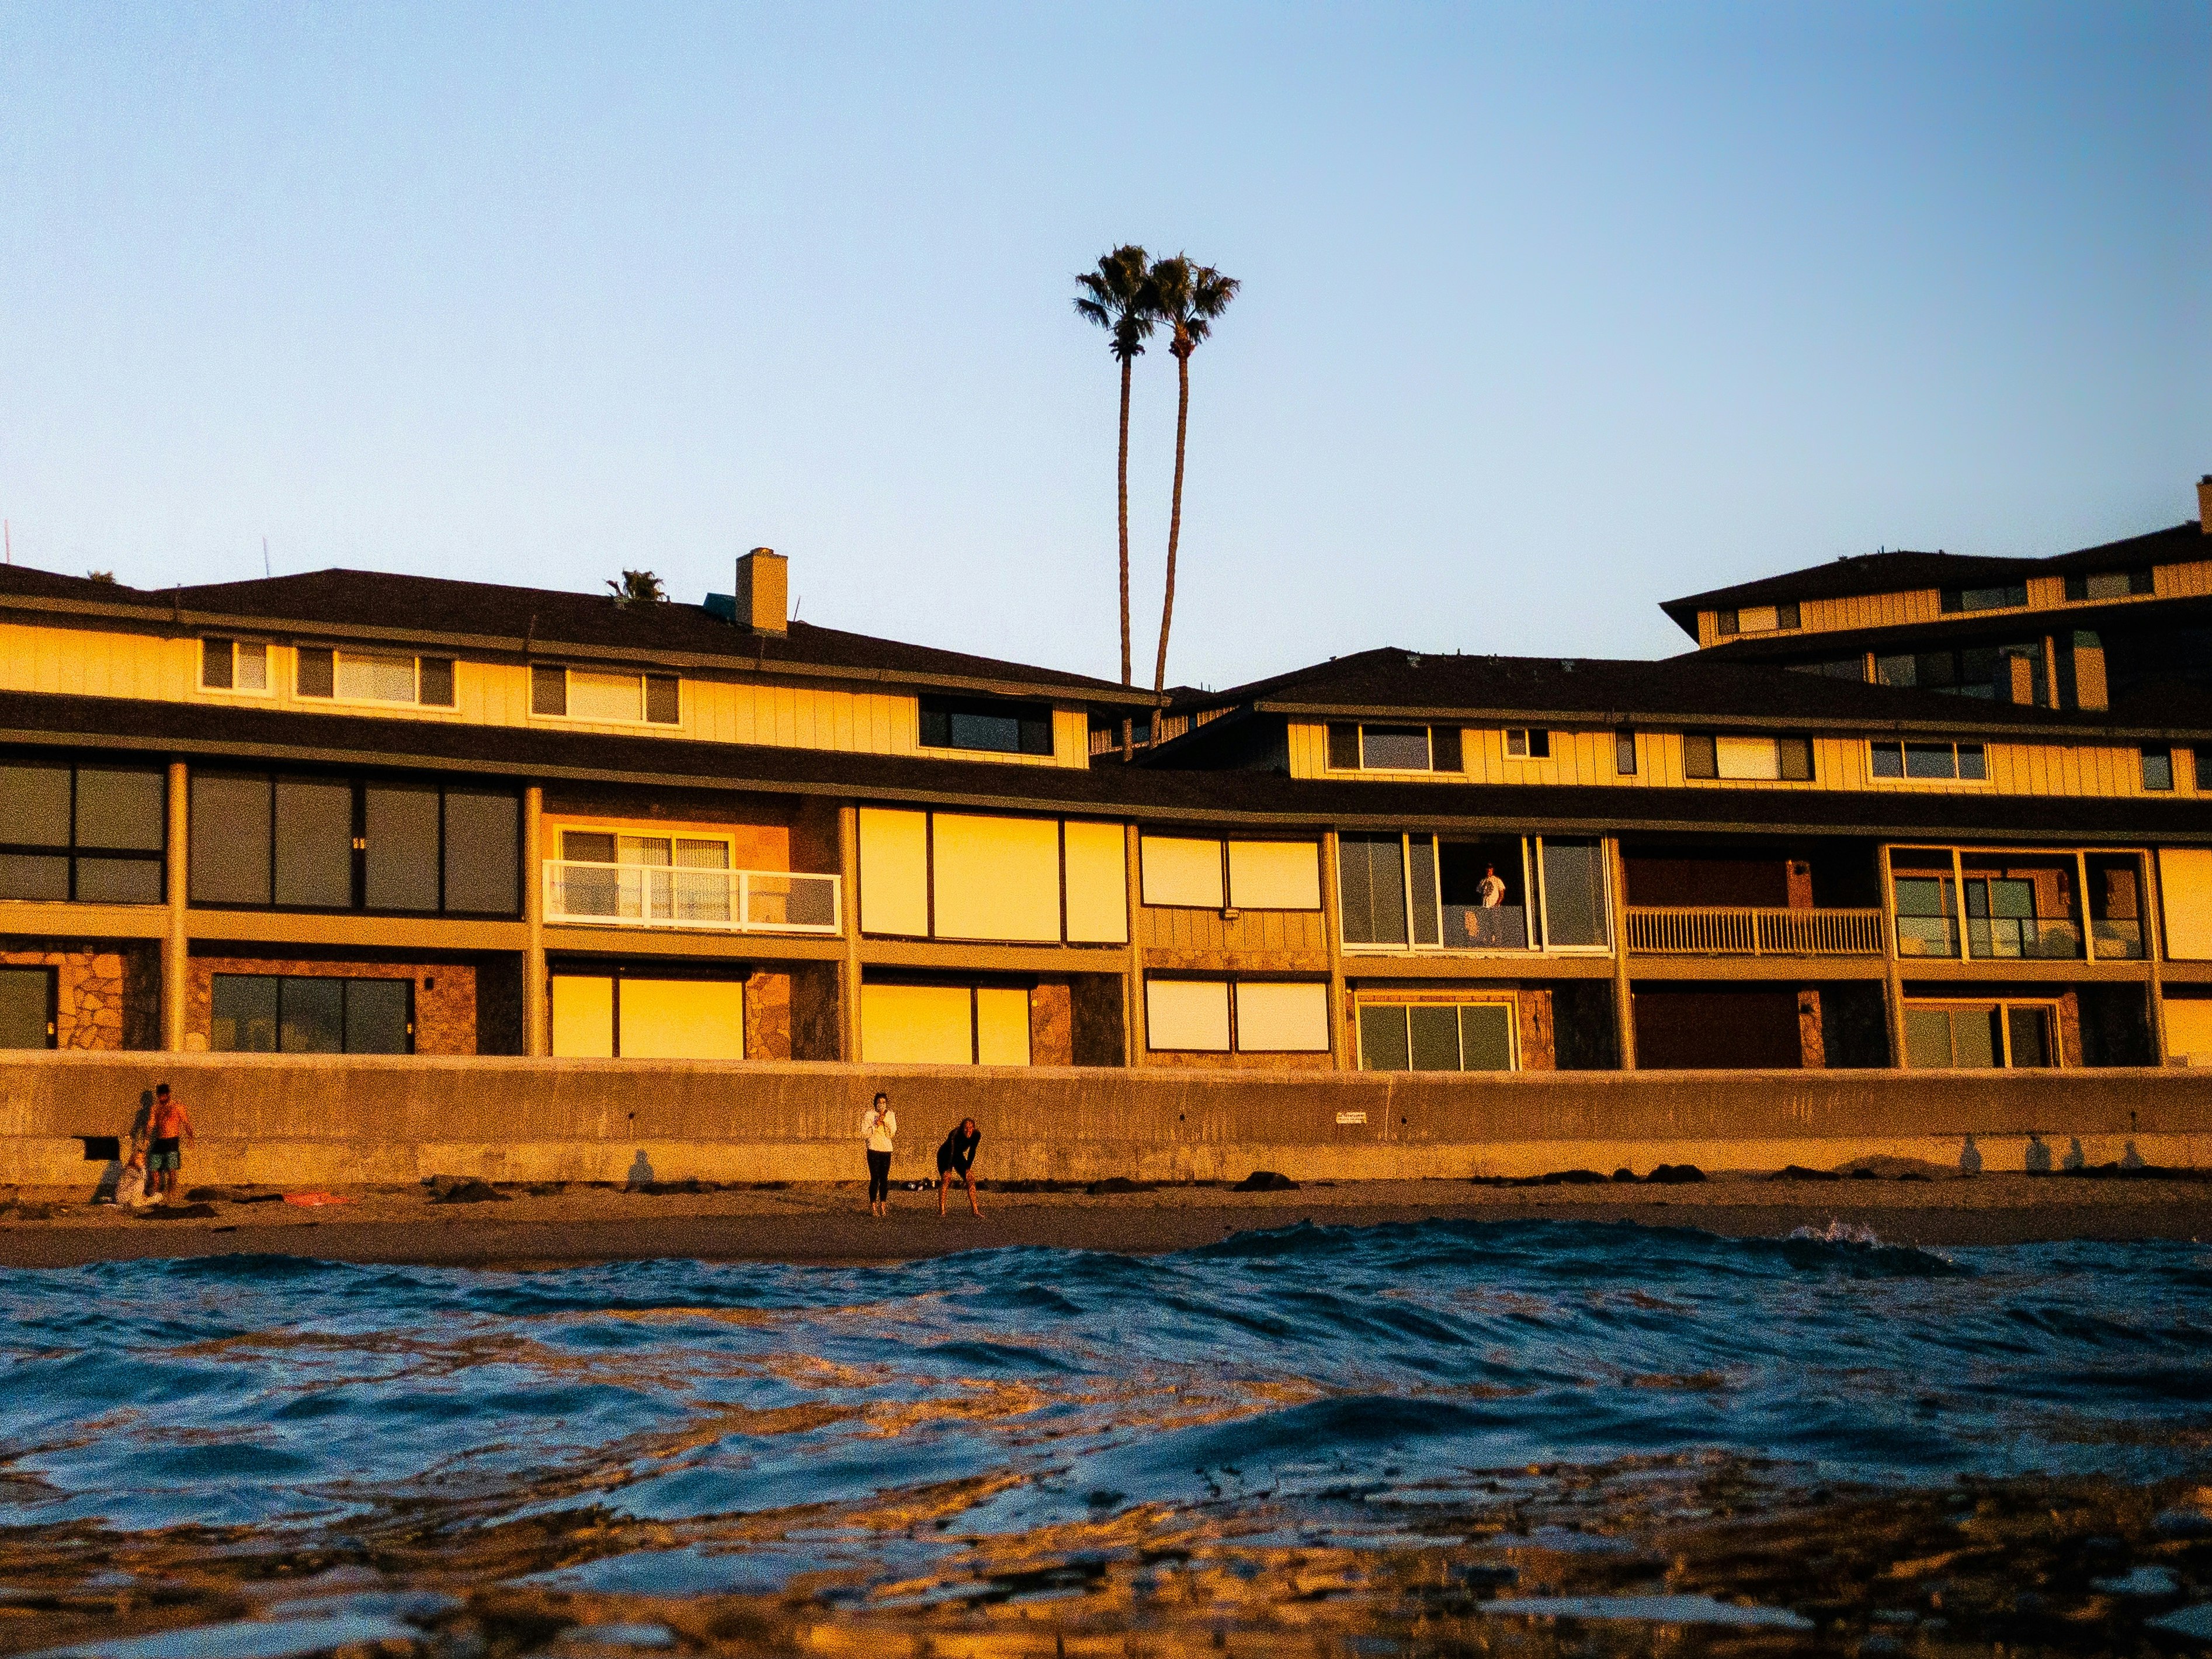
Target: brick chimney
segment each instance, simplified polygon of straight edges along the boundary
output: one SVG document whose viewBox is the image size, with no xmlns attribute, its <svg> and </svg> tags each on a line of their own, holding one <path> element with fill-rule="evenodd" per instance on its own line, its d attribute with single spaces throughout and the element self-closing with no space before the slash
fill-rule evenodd
<svg viewBox="0 0 2212 1659">
<path fill-rule="evenodd" d="M 2212 536 L 2212 473 L 2202 476 L 2198 486 L 2201 528 L 2205 534 Z"/>
<path fill-rule="evenodd" d="M 782 635 L 787 633 L 787 559 L 766 547 L 755 548 L 736 561 L 735 621 L 757 633 Z"/>
</svg>

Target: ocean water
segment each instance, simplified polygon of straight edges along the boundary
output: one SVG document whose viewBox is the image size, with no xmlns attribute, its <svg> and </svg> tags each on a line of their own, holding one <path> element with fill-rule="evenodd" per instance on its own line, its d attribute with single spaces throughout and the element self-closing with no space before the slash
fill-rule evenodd
<svg viewBox="0 0 2212 1659">
<path fill-rule="evenodd" d="M 1352 1231 L 1302 1226 L 1155 1258 L 1007 1249 L 883 1267 L 816 1268 L 670 1261 L 516 1273 L 363 1267 L 258 1256 L 136 1262 L 0 1278 L 0 1559 L 87 1595 L 102 1570 L 137 1583 L 185 1569 L 224 1578 L 230 1618 L 269 1616 L 271 1574 L 351 1587 L 317 1616 L 386 1616 L 362 1595 L 507 1589 L 612 1598 L 772 1597 L 876 1617 L 929 1607 L 1077 1604 L 1110 1588 L 1129 1617 L 1169 1559 L 1417 1555 L 1531 1619 L 1562 1617 L 1560 1599 L 1507 1593 L 1575 1587 L 1573 1570 L 1532 1585 L 1525 1551 L 1593 1560 L 1650 1549 L 1653 1530 L 1752 1509 L 1797 1513 L 1843 1492 L 1960 1519 L 1960 1496 L 2067 1484 L 2170 1496 L 2212 1470 L 2212 1250 L 2192 1244 L 2062 1244 L 1935 1252 L 1828 1237 L 1754 1242 L 1619 1224 L 1438 1222 Z M 1654 1603 L 1745 1605 L 1749 1591 L 1653 1581 Z M 1474 1559 L 1523 1561 L 1468 1579 Z M 1802 1622 L 1779 1605 L 1744 1620 Z"/>
</svg>

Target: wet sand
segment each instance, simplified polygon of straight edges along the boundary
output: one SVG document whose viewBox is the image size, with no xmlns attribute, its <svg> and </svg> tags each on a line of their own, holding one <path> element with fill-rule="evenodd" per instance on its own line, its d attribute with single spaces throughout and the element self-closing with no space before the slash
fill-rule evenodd
<svg viewBox="0 0 2212 1659">
<path fill-rule="evenodd" d="M 1730 1237 L 1783 1237 L 1801 1227 L 1863 1229 L 1886 1243 L 1936 1245 L 2001 1244 L 2062 1240 L 2193 1240 L 2212 1237 L 2212 1176 L 2176 1175 L 2124 1180 L 2013 1175 L 1825 1181 L 1722 1175 L 1692 1185 L 1500 1186 L 1443 1182 L 1310 1183 L 1295 1191 L 1245 1193 L 1202 1185 L 1119 1193 L 984 1193 L 980 1221 L 955 1200 L 940 1221 L 933 1193 L 896 1191 L 888 1219 L 866 1216 L 860 1184 L 651 1194 L 604 1188 L 505 1188 L 498 1200 L 439 1203 L 427 1188 L 337 1189 L 347 1204 L 302 1208 L 246 1188 L 208 1204 L 206 1215 L 134 1214 L 86 1202 L 86 1191 L 25 1189 L 0 1200 L 0 1267 L 58 1267 L 125 1259 L 266 1253 L 365 1263 L 513 1268 L 665 1257 L 825 1264 L 908 1260 L 976 1249 L 1037 1245 L 1140 1255 L 1188 1249 L 1246 1231 L 1297 1225 L 1362 1226 L 1437 1218 L 1587 1220 L 1697 1228 Z"/>
</svg>

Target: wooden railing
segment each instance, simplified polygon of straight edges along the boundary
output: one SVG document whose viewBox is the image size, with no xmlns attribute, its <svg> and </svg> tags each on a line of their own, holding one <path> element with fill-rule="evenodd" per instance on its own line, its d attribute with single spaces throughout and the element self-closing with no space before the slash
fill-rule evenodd
<svg viewBox="0 0 2212 1659">
<path fill-rule="evenodd" d="M 1632 953 L 1686 955 L 1878 956 L 1883 951 L 1880 910 L 1713 907 L 1631 907 L 1627 911 L 1627 947 Z"/>
</svg>

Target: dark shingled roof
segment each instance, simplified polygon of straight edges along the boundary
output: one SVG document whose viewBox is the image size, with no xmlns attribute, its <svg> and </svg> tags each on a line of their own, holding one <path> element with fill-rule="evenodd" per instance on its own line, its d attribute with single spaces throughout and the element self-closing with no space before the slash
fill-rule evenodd
<svg viewBox="0 0 2212 1659">
<path fill-rule="evenodd" d="M 2198 626 L 2212 619 L 2212 594 L 2154 599 L 2147 597 L 2069 605 L 2063 611 L 1967 612 L 1946 615 L 1932 633 L 1929 623 L 1910 624 L 1910 637 L 1898 626 L 1832 630 L 1740 635 L 1702 649 L 1684 653 L 1669 660 L 1750 664 L 1817 661 L 1859 656 L 1870 650 L 1878 653 L 1972 646 L 1978 642 L 2014 641 L 2055 630 L 2090 629 L 2116 638 L 2136 629 Z"/>
<path fill-rule="evenodd" d="M 2011 796 L 1979 793 L 1554 787 L 1292 780 L 1273 772 L 1034 767 L 273 710 L 210 710 L 197 705 L 37 693 L 0 693 L 0 745 L 70 748 L 231 764 L 331 764 L 536 780 L 825 795 L 838 799 L 1115 816 L 1159 823 L 1353 829 L 1410 827 L 1466 833 L 1519 830 L 1632 835 L 1767 832 L 1977 837 L 2027 842 L 2067 837 L 2212 843 L 2212 808 L 2202 800 Z"/>
<path fill-rule="evenodd" d="M 2192 520 L 2160 531 L 2051 557 L 2009 557 L 1902 551 L 1862 555 L 1662 603 L 1662 610 L 1694 639 L 1698 611 L 1954 586 L 1995 586 L 2036 576 L 2062 575 L 2207 558 L 2212 551 L 2198 522 Z"/>
<path fill-rule="evenodd" d="M 263 626 L 276 631 L 519 652 L 526 650 L 883 681 L 1050 695 L 1080 702 L 1151 705 L 1152 694 L 1090 677 L 880 639 L 795 621 L 783 636 L 757 635 L 709 613 L 703 606 L 672 603 L 620 605 L 610 596 L 344 569 L 163 590 L 136 590 L 9 567 L 0 579 L 0 594 L 108 607 L 189 626 Z"/>
<path fill-rule="evenodd" d="M 1713 660 L 1706 653 L 1656 661 L 1442 655 L 1388 647 L 1364 652 L 1232 689 L 1206 701 L 1212 706 L 1316 718 L 1389 717 L 1507 724 L 1662 722 L 1769 729 L 1938 732 L 1953 736 L 1987 732 L 2057 737 L 2077 732 L 2105 741 L 2122 735 L 2112 715 L 1946 696 L 1931 691 L 1866 684 L 1768 665 Z M 1216 720 L 1161 747 L 1155 763 L 1167 764 L 1224 722 Z M 2170 721 L 2161 718 L 2148 730 L 2160 739 L 2177 735 Z"/>
</svg>

